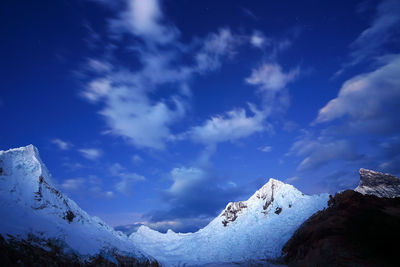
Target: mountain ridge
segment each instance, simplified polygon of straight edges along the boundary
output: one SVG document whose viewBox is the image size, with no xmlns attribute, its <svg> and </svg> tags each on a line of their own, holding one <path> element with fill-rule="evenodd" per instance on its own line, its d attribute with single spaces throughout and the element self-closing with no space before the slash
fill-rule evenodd
<svg viewBox="0 0 400 267">
<path fill-rule="evenodd" d="M 170 230 L 163 234 L 143 225 L 128 237 L 121 232 L 116 231 L 97 217 L 91 217 L 72 200 L 58 190 L 47 168 L 40 158 L 38 150 L 32 145 L 0 152 L 0 216 L 7 219 L 0 220 L 0 261 L 18 265 L 18 260 L 22 259 L 25 265 L 32 265 L 38 261 L 42 264 L 89 266 L 97 265 L 104 266 L 116 265 L 125 266 L 158 266 L 159 262 L 165 266 L 217 264 L 239 262 L 246 265 L 255 262 L 266 264 L 265 260 L 280 260 L 283 250 L 290 266 L 291 261 L 306 262 L 321 260 L 312 254 L 313 242 L 324 242 L 317 239 L 332 230 L 329 222 L 338 216 L 338 220 L 345 215 L 351 225 L 340 224 L 339 230 L 354 227 L 354 221 L 364 217 L 374 221 L 374 225 L 385 225 L 389 230 L 395 224 L 399 224 L 399 193 L 400 179 L 392 175 L 360 168 L 360 185 L 353 190 L 348 190 L 333 197 L 327 194 L 313 195 L 305 195 L 293 186 L 272 178 L 246 200 L 228 203 L 224 209 L 205 227 L 194 233 L 176 233 Z M 309 234 L 313 224 L 324 233 Z M 305 245 L 301 247 L 300 255 L 292 244 L 301 244 L 303 239 Z M 310 250 L 311 254 L 304 258 L 302 252 Z M 381 233 L 390 239 L 390 235 L 384 231 Z M 332 242 L 328 237 L 328 246 Z M 371 208 L 373 215 L 368 213 Z M 378 216 L 384 217 L 383 222 Z M 338 231 L 335 227 L 332 232 Z"/>
<path fill-rule="evenodd" d="M 282 182 L 275 179 L 269 179 L 267 183 L 257 190 L 248 200 L 228 203 L 225 209 L 205 227 L 194 233 L 176 233 L 171 230 L 164 234 L 151 229 L 146 226 L 139 227 L 137 232 L 131 234 L 130 237 L 141 249 L 154 256 L 162 263 L 168 266 L 182 265 L 186 264 L 190 265 L 235 262 L 246 262 L 252 260 L 261 261 L 267 259 L 277 259 L 281 254 L 281 249 L 297 228 L 304 221 L 315 212 L 326 207 L 330 195 L 326 194 L 309 196 L 302 193 L 291 185 Z"/>
<path fill-rule="evenodd" d="M 40 158 L 38 150 L 32 145 L 8 150 L 0 152 L 0 215 L 6 220 L 0 220 L 0 233 L 7 241 L 16 240 L 21 244 L 27 240 L 58 240 L 57 244 L 62 244 L 61 249 L 64 253 L 77 255 L 84 260 L 91 258 L 96 255 L 105 253 L 110 255 L 117 253 L 118 255 L 130 257 L 139 263 L 154 262 L 154 258 L 139 250 L 122 232 L 117 232 L 97 217 L 91 217 L 74 202 L 57 189 L 48 170 Z M 32 246 L 45 247 L 47 242 L 38 241 Z"/>
</svg>

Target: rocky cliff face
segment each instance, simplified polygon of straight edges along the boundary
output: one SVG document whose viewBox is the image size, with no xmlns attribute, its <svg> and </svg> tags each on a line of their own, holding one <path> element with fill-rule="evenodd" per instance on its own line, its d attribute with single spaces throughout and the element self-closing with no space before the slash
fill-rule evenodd
<svg viewBox="0 0 400 267">
<path fill-rule="evenodd" d="M 229 225 L 227 224 L 234 221 L 237 219 L 238 215 L 242 210 L 243 209 L 247 208 L 247 206 L 244 201 L 239 201 L 237 202 L 232 202 L 227 205 L 226 209 L 222 212 L 221 217 L 225 217 L 225 218 L 222 222 L 223 225 L 225 226 Z"/>
<path fill-rule="evenodd" d="M 355 190 L 355 191 L 365 195 L 365 194 L 370 195 L 374 195 L 380 197 L 385 197 L 389 198 L 400 197 L 400 179 L 397 177 L 386 173 L 382 173 L 370 170 L 364 169 L 360 169 L 359 174 L 360 172 L 360 181 L 359 185 Z"/>
</svg>

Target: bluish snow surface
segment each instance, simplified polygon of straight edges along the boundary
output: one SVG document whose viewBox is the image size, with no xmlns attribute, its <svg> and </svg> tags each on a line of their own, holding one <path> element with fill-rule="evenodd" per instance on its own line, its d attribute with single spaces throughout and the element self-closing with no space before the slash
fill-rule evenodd
<svg viewBox="0 0 400 267">
<path fill-rule="evenodd" d="M 237 219 L 224 226 L 222 222 L 225 218 L 223 212 L 205 227 L 194 233 L 176 233 L 170 230 L 164 234 L 151 229 L 145 226 L 141 226 L 138 231 L 130 235 L 130 239 L 134 241 L 142 250 L 152 255 L 167 266 L 196 265 L 212 264 L 218 262 L 242 262 L 265 259 L 277 259 L 281 254 L 281 249 L 300 225 L 315 212 L 326 207 L 329 195 L 325 194 L 308 196 L 302 193 L 291 185 L 283 183 L 271 178 L 265 185 L 246 201 L 241 202 L 247 207 L 240 210 L 237 214 Z M 264 205 L 269 201 L 270 205 L 264 210 Z M 280 214 L 275 213 L 280 209 Z"/>
<path fill-rule="evenodd" d="M 57 239 L 65 245 L 65 250 L 71 250 L 83 256 L 93 255 L 112 249 L 118 250 L 121 254 L 134 257 L 138 259 L 148 259 L 147 254 L 141 252 L 127 236 L 115 230 L 97 217 L 91 217 L 74 202 L 57 189 L 48 171 L 39 156 L 37 149 L 33 145 L 0 152 L 0 217 L 0 232 L 6 239 L 8 234 L 25 240 L 29 233 L 45 239 Z M 68 211 L 73 213 L 75 217 L 70 223 L 66 217 Z"/>
</svg>

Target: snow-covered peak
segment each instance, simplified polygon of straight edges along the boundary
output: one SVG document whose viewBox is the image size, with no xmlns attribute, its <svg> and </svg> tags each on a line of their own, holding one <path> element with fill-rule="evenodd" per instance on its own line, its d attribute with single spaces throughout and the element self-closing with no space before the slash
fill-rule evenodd
<svg viewBox="0 0 400 267">
<path fill-rule="evenodd" d="M 27 146 L 0 152 L 0 216 L 8 219 L 0 220 L 0 233 L 3 237 L 12 236 L 23 239 L 31 235 L 44 239 L 55 239 L 65 244 L 65 249 L 86 257 L 106 251 L 116 250 L 123 255 L 129 255 L 139 260 L 148 260 L 148 256 L 137 249 L 133 242 L 120 232 L 117 232 L 97 217 L 91 217 L 74 202 L 56 188 L 46 167 L 40 158 L 38 150 L 32 145 Z"/>
<path fill-rule="evenodd" d="M 39 155 L 38 149 L 31 144 L 30 145 L 23 147 L 11 149 L 4 151 L 0 151 L 0 175 L 13 177 L 17 177 L 20 179 L 27 179 L 25 182 L 30 179 L 32 183 L 39 183 L 39 177 L 41 176 L 46 179 L 47 182 L 53 184 L 51 180 L 50 175 L 46 167 L 42 161 Z"/>
<path fill-rule="evenodd" d="M 303 194 L 291 185 L 286 184 L 281 181 L 271 178 L 270 177 L 269 181 L 258 190 L 246 201 L 230 202 L 226 207 L 221 213 L 219 217 L 222 217 L 221 225 L 228 226 L 232 221 L 233 223 L 236 219 L 244 214 L 244 210 L 248 209 L 256 212 L 260 212 L 265 214 L 271 211 L 272 207 L 275 207 L 275 211 L 278 215 L 282 210 L 284 208 L 291 207 L 293 200 Z M 281 202 L 285 197 L 286 196 L 287 205 Z"/>
<path fill-rule="evenodd" d="M 145 226 L 141 226 L 138 231 L 129 236 L 141 249 L 154 256 L 167 266 L 215 263 L 244 261 L 270 258 L 271 259 L 278 257 L 284 244 L 292 235 L 297 228 L 310 216 L 327 205 L 328 194 L 308 196 L 302 193 L 291 185 L 287 184 L 275 179 L 271 179 L 258 190 L 247 201 L 230 202 L 222 212 L 204 228 L 194 233 L 181 234 L 169 231 L 165 234 L 160 233 Z"/>
<path fill-rule="evenodd" d="M 400 197 L 400 179 L 397 177 L 387 173 L 383 173 L 361 168 L 359 171 L 360 177 L 360 181 L 359 185 L 354 190 L 358 192 L 363 194 L 374 195 L 380 197 L 386 197 L 391 198 L 396 197 Z"/>
<path fill-rule="evenodd" d="M 268 197 L 269 197 L 273 196 L 274 192 L 275 192 L 279 191 L 281 187 L 286 185 L 288 185 L 278 180 L 271 178 L 270 178 L 268 182 L 258 190 L 255 193 L 251 198 L 256 198 L 264 200 Z"/>
</svg>

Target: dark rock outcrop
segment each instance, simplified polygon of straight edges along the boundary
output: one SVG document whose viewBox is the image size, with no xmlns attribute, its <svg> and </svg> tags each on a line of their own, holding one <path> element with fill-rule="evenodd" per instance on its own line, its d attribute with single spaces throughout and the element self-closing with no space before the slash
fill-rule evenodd
<svg viewBox="0 0 400 267">
<path fill-rule="evenodd" d="M 377 172 L 375 171 L 364 169 L 360 169 L 359 174 L 360 172 L 360 181 L 359 186 L 354 190 L 363 194 L 374 195 L 380 197 L 390 197 L 388 198 L 396 197 L 400 197 L 400 179 L 397 177 L 390 174 Z"/>
<path fill-rule="evenodd" d="M 160 265 L 156 262 L 144 261 L 139 261 L 132 257 L 121 255 L 114 251 L 109 251 L 102 254 L 95 255 L 88 259 L 83 260 L 80 256 L 70 253 L 67 254 L 63 252 L 62 244 L 60 241 L 53 239 L 40 239 L 31 235 L 25 240 L 9 236 L 8 240 L 4 239 L 0 234 L 0 260 L 1 266 L 67 266 L 86 267 L 99 266 L 104 267 L 119 266 L 134 267 L 143 266 L 156 267 Z"/>
<path fill-rule="evenodd" d="M 243 201 L 238 201 L 240 202 L 232 202 L 228 204 L 226 208 L 221 215 L 222 216 L 226 218 L 222 221 L 223 226 L 227 226 L 229 222 L 232 222 L 236 220 L 238 216 L 237 214 L 243 209 L 248 207 L 247 206 Z"/>
<path fill-rule="evenodd" d="M 302 224 L 282 250 L 286 263 L 290 266 L 399 266 L 398 243 L 400 239 L 400 198 L 381 198 L 371 195 L 363 195 L 352 190 L 348 190 L 337 194 L 329 200 L 327 208 L 315 214 Z"/>
</svg>

